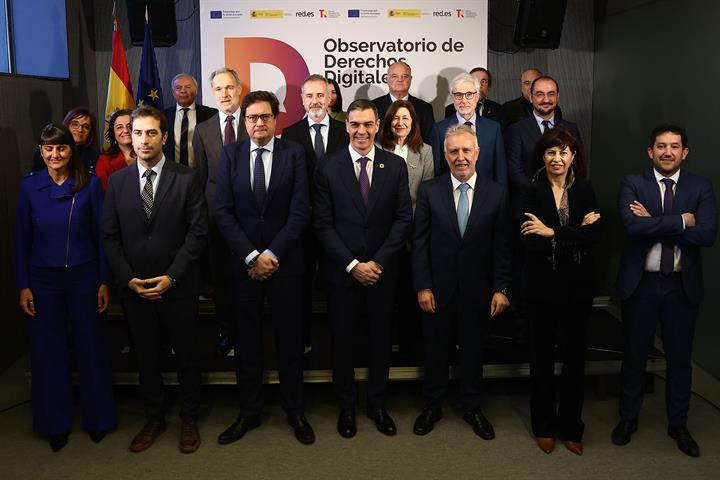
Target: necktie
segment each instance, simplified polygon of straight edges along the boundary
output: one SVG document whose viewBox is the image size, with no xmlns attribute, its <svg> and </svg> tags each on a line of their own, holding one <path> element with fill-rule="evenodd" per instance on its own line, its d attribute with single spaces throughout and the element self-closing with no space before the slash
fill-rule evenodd
<svg viewBox="0 0 720 480">
<path fill-rule="evenodd" d="M 184 107 L 182 108 L 183 116 L 181 122 L 180 149 L 179 162 L 184 165 L 188 165 L 188 146 L 189 124 L 188 114 L 189 108 Z"/>
<path fill-rule="evenodd" d="M 368 202 L 368 197 L 370 185 L 366 167 L 369 160 L 367 157 L 361 157 L 358 161 L 360 166 L 360 170 L 358 179 L 360 188 L 360 192 L 363 200 L 364 205 L 367 206 Z"/>
<path fill-rule="evenodd" d="M 473 123 L 469 121 L 467 121 L 463 124 L 471 128 L 472 130 L 473 126 Z"/>
<path fill-rule="evenodd" d="M 325 150 L 323 140 L 321 133 L 322 124 L 315 124 L 311 126 L 315 130 L 314 149 L 315 155 L 318 162 L 324 158 Z"/>
<path fill-rule="evenodd" d="M 460 231 L 461 237 L 464 235 L 468 220 L 469 214 L 469 204 L 467 192 L 470 187 L 467 183 L 463 183 L 458 186 L 458 188 L 460 191 L 457 210 L 458 225 Z"/>
<path fill-rule="evenodd" d="M 674 271 L 674 244 L 667 242 L 662 242 L 660 265 L 660 272 L 664 275 L 668 275 Z M 670 215 L 672 212 L 674 196 L 673 191 L 673 186 L 675 183 L 671 178 L 663 178 L 661 181 L 665 186 L 663 209 L 663 215 Z"/>
<path fill-rule="evenodd" d="M 223 145 L 227 145 L 236 141 L 235 130 L 234 132 L 233 123 L 234 119 L 233 115 L 227 116 L 225 121 L 224 136 L 224 140 Z"/>
<path fill-rule="evenodd" d="M 263 148 L 258 148 L 254 163 L 253 178 L 253 190 L 257 201 L 258 207 L 262 209 L 266 197 L 265 174 L 262 156 L 262 154 L 267 150 Z"/>
<path fill-rule="evenodd" d="M 150 219 L 153 203 L 153 183 L 152 181 L 153 177 L 156 173 L 151 169 L 147 169 L 143 174 L 143 176 L 146 180 L 145 184 L 141 193 L 143 204 L 144 211 L 147 219 Z"/>
<path fill-rule="evenodd" d="M 550 121 L 548 120 L 543 120 L 541 123 L 543 127 L 543 129 L 542 133 L 545 133 L 548 129 L 552 128 L 550 126 Z"/>
</svg>

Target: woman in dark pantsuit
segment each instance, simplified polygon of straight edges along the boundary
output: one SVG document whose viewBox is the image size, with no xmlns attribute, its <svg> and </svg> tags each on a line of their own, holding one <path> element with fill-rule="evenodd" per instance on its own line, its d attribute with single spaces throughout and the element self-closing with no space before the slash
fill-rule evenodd
<svg viewBox="0 0 720 480">
<path fill-rule="evenodd" d="M 569 450 L 579 455 L 583 453 L 582 438 L 584 427 L 582 420 L 584 363 L 587 325 L 594 296 L 591 245 L 597 241 L 600 227 L 600 219 L 592 186 L 586 178 L 586 167 L 574 136 L 564 128 L 547 129 L 537 144 L 533 160 L 533 170 L 537 170 L 524 202 L 525 221 L 520 225 L 526 252 L 524 293 L 531 330 L 531 414 L 533 434 L 539 447 L 548 454 L 554 449 L 556 435 Z M 557 344 L 557 360 L 563 362 L 562 373 L 555 386 L 554 369 Z"/>
</svg>

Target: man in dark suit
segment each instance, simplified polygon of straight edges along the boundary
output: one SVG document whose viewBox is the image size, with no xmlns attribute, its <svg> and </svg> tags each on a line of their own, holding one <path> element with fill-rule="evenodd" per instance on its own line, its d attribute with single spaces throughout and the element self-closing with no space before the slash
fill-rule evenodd
<svg viewBox="0 0 720 480">
<path fill-rule="evenodd" d="M 432 430 L 435 422 L 442 417 L 442 404 L 447 390 L 449 348 L 459 342 L 462 374 L 460 400 L 465 411 L 464 418 L 478 436 L 487 440 L 495 438 L 493 427 L 481 412 L 482 347 L 487 335 L 490 317 L 498 315 L 510 305 L 506 294 L 510 281 L 510 263 L 508 243 L 508 222 L 505 214 L 506 192 L 504 187 L 476 173 L 475 166 L 481 151 L 478 147 L 476 136 L 470 127 L 463 125 L 452 125 L 445 134 L 444 150 L 450 172 L 420 185 L 416 204 L 412 258 L 415 288 L 422 312 L 425 349 L 423 392 L 425 408 L 415 422 L 414 433 L 423 436 Z"/>
<path fill-rule="evenodd" d="M 167 122 L 161 112 L 150 106 L 143 106 L 132 113 L 133 146 L 138 158 L 137 164 L 121 170 L 111 176 L 105 198 L 103 216 L 104 243 L 108 261 L 118 283 L 134 344 L 147 422 L 128 447 L 133 452 L 140 452 L 148 448 L 166 428 L 160 348 L 161 330 L 166 330 L 177 361 L 180 390 L 180 414 L 182 421 L 179 448 L 184 453 L 194 452 L 201 444 L 197 424 L 201 376 L 196 349 L 198 318 L 198 296 L 200 292 L 200 270 L 198 262 L 206 246 L 207 232 L 207 209 L 198 176 L 194 170 L 166 159 L 162 152 L 162 145 L 167 137 Z"/>
<path fill-rule="evenodd" d="M 504 131 L 507 125 L 505 114 L 501 105 L 487 98 L 492 84 L 492 77 L 489 71 L 482 67 L 474 67 L 469 73 L 478 78 L 479 84 L 479 100 L 475 108 L 476 115 L 497 121 L 501 126 L 501 130 Z M 456 111 L 454 103 L 451 103 L 445 106 L 445 119 L 455 115 Z"/>
<path fill-rule="evenodd" d="M 205 193 L 210 215 L 209 244 L 208 255 L 210 260 L 205 263 L 203 274 L 205 281 L 205 291 L 213 296 L 215 311 L 215 317 L 220 331 L 217 348 L 219 354 L 223 355 L 228 353 L 233 342 L 232 317 L 228 288 L 231 281 L 228 259 L 230 255 L 225 243 L 215 225 L 213 218 L 216 180 L 221 148 L 226 145 L 248 138 L 239 112 L 242 87 L 238 73 L 231 68 L 223 67 L 213 71 L 210 75 L 211 86 L 219 111 L 207 120 L 197 125 L 193 137 L 193 148 L 196 165 Z"/>
<path fill-rule="evenodd" d="M 347 130 L 350 138 L 350 147 L 327 157 L 315 177 L 314 216 L 316 234 L 324 250 L 329 315 L 333 337 L 333 384 L 341 409 L 337 425 L 338 433 L 347 439 L 356 434 L 355 406 L 357 401 L 354 379 L 354 356 L 356 332 L 362 324 L 367 326 L 370 346 L 368 357 L 369 375 L 367 391 L 367 414 L 375 423 L 378 430 L 386 435 L 394 435 L 397 428 L 385 408 L 385 395 L 389 372 L 391 318 L 398 275 L 398 258 L 408 239 L 412 214 L 406 165 L 403 158 L 375 147 L 374 142 L 379 126 L 376 108 L 372 102 L 360 98 L 348 106 Z"/>
<path fill-rule="evenodd" d="M 522 72 L 520 81 L 521 95 L 517 98 L 504 103 L 502 106 L 507 122 L 507 127 L 517 122 L 526 118 L 532 114 L 533 110 L 531 91 L 531 86 L 534 80 L 544 74 L 538 68 L 529 68 Z M 559 105 L 556 110 L 556 116 L 559 118 L 563 117 Z"/>
<path fill-rule="evenodd" d="M 349 139 L 344 123 L 333 119 L 328 113 L 329 106 L 328 83 L 326 78 L 321 75 L 313 74 L 304 81 L 301 92 L 303 104 L 306 111 L 306 117 L 283 129 L 282 138 L 299 143 L 304 147 L 311 193 L 312 193 L 312 181 L 315 170 L 325 156 L 347 147 Z M 309 351 L 312 345 L 310 328 L 312 317 L 312 301 L 313 285 L 319 253 L 313 229 L 307 229 L 303 237 L 305 264 L 305 270 L 303 280 L 303 325 L 305 350 Z"/>
<path fill-rule="evenodd" d="M 240 439 L 247 431 L 260 425 L 263 402 L 263 306 L 265 297 L 270 299 L 284 411 L 298 441 L 307 444 L 315 442 L 314 432 L 305 417 L 302 397 L 303 379 L 302 356 L 303 345 L 301 308 L 302 276 L 304 265 L 301 238 L 310 221 L 310 208 L 305 155 L 300 145 L 275 138 L 276 118 L 279 112 L 279 101 L 273 93 L 255 90 L 244 97 L 240 112 L 250 139 L 226 146 L 222 149 L 217 181 L 215 219 L 218 228 L 230 249 L 233 281 L 232 294 L 235 306 L 236 337 L 235 352 L 238 390 L 240 394 L 240 413 L 236 421 L 218 437 L 219 444 L 228 444 Z"/>
<path fill-rule="evenodd" d="M 388 94 L 376 98 L 371 101 L 376 105 L 378 113 L 381 124 L 389 107 L 393 102 L 400 99 L 409 101 L 415 109 L 419 121 L 421 133 L 424 142 L 429 144 L 430 142 L 432 128 L 435 121 L 433 109 L 431 104 L 409 94 L 412 78 L 411 67 L 403 61 L 399 61 L 392 64 L 388 67 L 387 78 L 387 83 L 389 90 Z"/>
<path fill-rule="evenodd" d="M 165 156 L 171 160 L 195 168 L 195 160 L 192 142 L 195 126 L 217 114 L 217 109 L 195 103 L 198 88 L 196 78 L 186 73 L 180 73 L 174 77 L 171 83 L 173 95 L 176 101 L 176 105 L 165 110 L 164 113 L 168 121 L 169 128 L 168 137 L 163 149 Z M 174 141 L 177 137 L 178 142 Z"/>
<path fill-rule="evenodd" d="M 479 176 L 493 180 L 503 186 L 507 186 L 507 166 L 500 124 L 476 114 L 476 107 L 480 97 L 480 84 L 477 77 L 466 73 L 462 73 L 454 78 L 451 84 L 451 93 L 456 113 L 451 117 L 445 119 L 435 124 L 432 129 L 431 143 L 435 165 L 435 177 L 449 170 L 443 153 L 445 133 L 451 125 L 462 124 L 470 127 L 476 134 L 477 140 L 480 150 L 480 157 L 476 165 L 476 172 Z"/>
<path fill-rule="evenodd" d="M 622 389 L 619 407 L 620 421 L 612 433 L 612 442 L 617 445 L 626 445 L 637 428 L 642 402 L 647 357 L 652 346 L 657 323 L 661 323 L 663 345 L 666 357 L 666 405 L 669 436 L 675 440 L 680 450 L 691 457 L 699 457 L 699 448 L 687 429 L 687 416 L 691 394 L 692 346 L 698 310 L 704 294 L 702 264 L 700 248 L 712 246 L 716 238 L 718 217 L 716 202 L 711 181 L 680 168 L 688 153 L 687 138 L 684 129 L 673 125 L 659 125 L 652 131 L 647 152 L 654 166 L 639 175 L 628 175 L 623 178 L 619 196 L 619 212 L 627 234 L 617 279 L 617 292 L 622 304 L 624 343 L 622 371 Z"/>
</svg>

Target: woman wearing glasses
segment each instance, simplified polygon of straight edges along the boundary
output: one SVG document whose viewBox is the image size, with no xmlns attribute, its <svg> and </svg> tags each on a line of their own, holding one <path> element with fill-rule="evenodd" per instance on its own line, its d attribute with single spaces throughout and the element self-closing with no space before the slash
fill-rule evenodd
<svg viewBox="0 0 720 480">
<path fill-rule="evenodd" d="M 65 116 L 62 123 L 69 129 L 75 143 L 79 159 L 89 173 L 94 173 L 99 154 L 99 150 L 96 147 L 96 136 L 97 126 L 95 116 L 85 107 L 77 107 L 70 110 Z M 39 151 L 36 151 L 33 158 L 33 162 L 32 171 L 43 170 L 46 166 Z"/>
</svg>

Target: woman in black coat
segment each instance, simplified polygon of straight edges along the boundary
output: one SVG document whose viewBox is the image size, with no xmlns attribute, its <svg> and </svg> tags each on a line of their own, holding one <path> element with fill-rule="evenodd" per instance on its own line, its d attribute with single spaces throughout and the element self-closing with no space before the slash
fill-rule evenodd
<svg viewBox="0 0 720 480">
<path fill-rule="evenodd" d="M 591 246 L 598 238 L 600 225 L 594 193 L 591 184 L 586 178 L 586 168 L 575 137 L 564 128 L 547 129 L 538 142 L 533 158 L 535 174 L 532 187 L 527 193 L 524 204 L 525 220 L 520 226 L 526 253 L 524 298 L 526 299 L 531 331 L 531 416 L 533 433 L 540 448 L 548 454 L 553 450 L 557 435 L 569 450 L 579 455 L 583 453 L 582 438 L 584 424 L 582 420 L 584 361 L 587 326 L 594 294 Z M 563 365 L 556 392 L 554 370 L 556 344 L 559 359 Z"/>
</svg>

